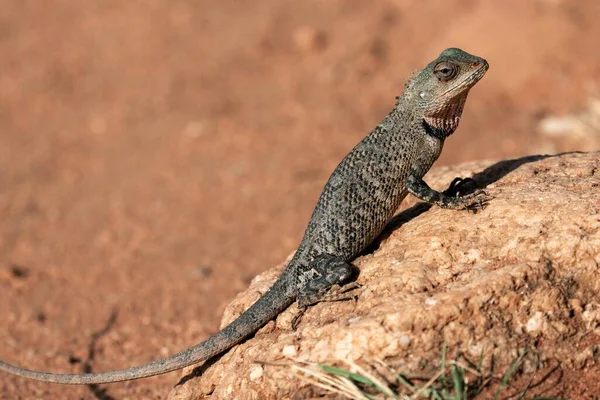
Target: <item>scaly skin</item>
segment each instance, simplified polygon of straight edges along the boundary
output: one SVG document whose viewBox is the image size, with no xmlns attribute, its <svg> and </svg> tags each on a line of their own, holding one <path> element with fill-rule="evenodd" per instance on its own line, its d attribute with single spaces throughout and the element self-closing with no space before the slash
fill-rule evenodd
<svg viewBox="0 0 600 400">
<path fill-rule="evenodd" d="M 355 272 L 351 262 L 381 233 L 408 192 L 423 200 L 445 208 L 466 209 L 477 206 L 487 199 L 480 193 L 470 196 L 456 197 L 432 190 L 422 179 L 440 154 L 444 141 L 457 128 L 469 90 L 478 82 L 488 69 L 488 63 L 483 59 L 469 54 L 459 49 L 446 49 L 438 58 L 414 75 L 388 116 L 347 155 L 336 168 L 324 187 L 297 252 L 277 281 L 261 298 L 229 325 L 206 340 L 178 354 L 137 367 L 109 372 L 82 374 L 59 374 L 31 371 L 0 361 L 0 369 L 13 374 L 36 380 L 65 384 L 96 384 L 132 380 L 165 373 L 204 361 L 227 350 L 256 331 L 296 301 L 301 309 L 327 297 L 332 286 L 346 284 Z"/>
</svg>

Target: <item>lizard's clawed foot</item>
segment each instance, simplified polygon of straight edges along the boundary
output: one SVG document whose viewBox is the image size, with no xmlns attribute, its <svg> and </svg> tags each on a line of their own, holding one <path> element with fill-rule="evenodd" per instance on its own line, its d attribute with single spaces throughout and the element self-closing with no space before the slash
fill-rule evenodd
<svg viewBox="0 0 600 400">
<path fill-rule="evenodd" d="M 358 289 L 359 289 L 363 286 L 357 282 L 351 282 L 343 286 L 334 285 L 325 293 L 316 298 L 311 303 L 305 303 L 301 306 L 298 307 L 298 311 L 291 321 L 291 326 L 293 330 L 296 330 L 307 308 L 307 306 L 314 305 L 321 302 L 332 302 L 350 300 L 357 300 L 359 295 Z"/>
<path fill-rule="evenodd" d="M 319 300 L 319 302 L 327 302 L 347 300 L 353 299 L 357 299 L 358 295 L 354 290 L 359 289 L 363 286 L 356 282 L 351 282 L 343 286 L 336 285 L 330 289 L 328 293 Z M 349 293 L 354 292 L 355 293 Z"/>
<path fill-rule="evenodd" d="M 322 302 L 332 302 L 348 300 L 356 300 L 358 297 L 358 293 L 355 291 L 363 286 L 356 282 L 351 282 L 343 286 L 337 285 L 332 286 L 327 292 L 323 294 L 317 299 L 309 305 L 313 305 Z"/>
<path fill-rule="evenodd" d="M 457 198 L 460 198 L 460 202 L 462 203 L 462 209 L 475 213 L 480 210 L 486 209 L 485 208 L 494 197 L 489 196 L 484 190 L 476 191 L 477 185 L 475 180 L 471 178 L 464 178 L 456 177 L 451 183 L 448 189 L 443 192 L 446 196 Z"/>
<path fill-rule="evenodd" d="M 465 201 L 464 209 L 470 212 L 476 213 L 480 210 L 485 209 L 489 204 L 493 197 L 488 195 L 485 191 L 481 190 L 472 194 L 462 197 Z"/>
</svg>

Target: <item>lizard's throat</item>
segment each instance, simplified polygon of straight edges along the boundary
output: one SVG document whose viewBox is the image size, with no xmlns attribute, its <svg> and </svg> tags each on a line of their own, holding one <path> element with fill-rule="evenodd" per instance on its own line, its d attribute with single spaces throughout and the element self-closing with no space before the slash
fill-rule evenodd
<svg viewBox="0 0 600 400">
<path fill-rule="evenodd" d="M 467 92 L 459 96 L 454 98 L 447 104 L 431 113 L 432 114 L 425 115 L 424 119 L 427 124 L 433 128 L 441 132 L 446 137 L 452 134 L 458 126 L 467 96 Z"/>
</svg>

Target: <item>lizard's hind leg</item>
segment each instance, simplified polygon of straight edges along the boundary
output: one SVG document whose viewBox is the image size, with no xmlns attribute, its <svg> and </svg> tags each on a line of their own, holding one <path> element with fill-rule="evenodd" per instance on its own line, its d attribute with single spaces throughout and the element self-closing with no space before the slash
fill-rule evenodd
<svg viewBox="0 0 600 400">
<path fill-rule="evenodd" d="M 360 287 L 359 283 L 353 282 L 344 284 L 357 274 L 358 269 L 352 264 L 329 255 L 323 255 L 316 258 L 310 266 L 310 270 L 303 272 L 311 277 L 298 289 L 297 300 L 299 312 L 294 318 L 291 325 L 295 329 L 299 322 L 299 320 L 308 306 L 321 302 L 337 301 L 355 299 L 357 295 L 351 291 Z"/>
<path fill-rule="evenodd" d="M 343 300 L 349 298 L 347 292 L 359 286 L 353 282 L 344 286 L 343 284 L 351 279 L 356 274 L 357 269 L 354 265 L 329 255 L 322 255 L 317 257 L 311 265 L 309 270 L 304 273 L 310 276 L 306 283 L 299 288 L 297 299 L 299 307 L 306 307 L 324 301 L 334 301 Z"/>
</svg>

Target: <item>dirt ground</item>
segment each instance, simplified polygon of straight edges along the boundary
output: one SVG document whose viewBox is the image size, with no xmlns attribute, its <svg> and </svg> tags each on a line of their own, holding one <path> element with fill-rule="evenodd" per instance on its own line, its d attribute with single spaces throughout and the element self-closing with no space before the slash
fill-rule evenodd
<svg viewBox="0 0 600 400">
<path fill-rule="evenodd" d="M 471 94 L 459 130 L 448 140 L 438 165 L 470 160 L 600 148 L 600 139 L 575 136 L 549 136 L 539 129 L 539 121 L 550 115 L 576 114 L 600 95 L 600 54 L 598 50 L 600 3 L 595 0 L 467 1 L 423 2 L 418 0 L 388 1 L 177 1 L 151 0 L 143 2 L 0 1 L 0 352 L 0 358 L 30 368 L 65 372 L 100 371 L 137 365 L 183 350 L 215 332 L 225 305 L 258 273 L 283 260 L 297 246 L 322 185 L 339 160 L 387 113 L 410 73 L 436 57 L 445 47 L 460 47 L 489 60 L 491 70 Z M 92 388 L 48 385 L 0 374 L 0 397 L 8 399 L 117 399 L 164 398 L 181 373 L 175 372 L 159 377 Z M 566 372 L 562 378 L 577 386 L 576 399 L 600 395 L 598 386 L 581 386 L 581 374 Z M 587 371 L 584 378 L 597 381 L 600 374 Z"/>
</svg>

